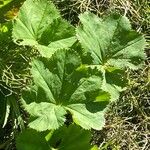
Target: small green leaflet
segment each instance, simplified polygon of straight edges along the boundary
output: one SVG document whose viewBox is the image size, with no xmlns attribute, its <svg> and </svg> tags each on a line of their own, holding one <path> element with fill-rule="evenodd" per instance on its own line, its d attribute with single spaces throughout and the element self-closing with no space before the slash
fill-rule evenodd
<svg viewBox="0 0 150 150">
<path fill-rule="evenodd" d="M 53 132 L 53 133 L 49 140 L 47 141 L 43 133 L 37 132 L 36 130 L 28 129 L 26 130 L 18 136 L 16 141 L 17 145 L 17 150 L 91 150 L 92 146 L 90 144 L 91 136 L 90 131 L 84 130 L 79 127 L 74 125 L 69 125 L 71 126 L 67 127 L 64 126 Z"/>
<path fill-rule="evenodd" d="M 59 12 L 52 3 L 47 1 L 48 0 L 26 0 L 21 8 L 17 17 L 14 21 L 13 32 L 13 34 L 12 34 L 14 42 L 20 45 L 25 45 L 32 46 L 38 49 L 41 55 L 45 57 L 49 57 L 58 49 L 71 47 L 76 40 L 74 27 L 70 25 L 67 21 L 63 20 L 60 15 Z"/>
<path fill-rule="evenodd" d="M 50 59 L 44 58 L 38 59 L 33 61 L 31 71 L 34 82 L 34 85 L 30 88 L 24 91 L 22 97 L 25 109 L 31 114 L 31 121 L 29 124 L 30 127 L 39 131 L 49 130 L 52 129 L 56 129 L 63 125 L 66 119 L 65 116 L 68 112 L 72 115 L 73 121 L 77 124 L 86 129 L 91 129 L 91 128 L 99 130 L 103 127 L 104 123 L 104 110 L 108 102 L 109 96 L 106 95 L 106 99 L 102 98 L 103 99 L 96 99 L 102 92 L 101 88 L 102 84 L 102 79 L 101 75 L 97 76 L 91 73 L 89 69 L 86 73 L 78 72 L 77 69 L 81 64 L 81 59 L 78 53 L 72 50 L 58 50 Z"/>
</svg>

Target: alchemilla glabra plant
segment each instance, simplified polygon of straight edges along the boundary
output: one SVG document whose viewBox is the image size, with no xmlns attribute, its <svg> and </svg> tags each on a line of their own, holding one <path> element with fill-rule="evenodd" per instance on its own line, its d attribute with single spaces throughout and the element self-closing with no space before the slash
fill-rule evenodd
<svg viewBox="0 0 150 150">
<path fill-rule="evenodd" d="M 75 27 L 62 18 L 59 12 L 52 3 L 46 0 L 26 0 L 22 6 L 17 16 L 13 21 L 12 34 L 12 39 L 14 43 L 22 47 L 27 46 L 39 52 L 39 56 L 31 61 L 31 73 L 33 81 L 32 85 L 31 85 L 22 91 L 21 102 L 22 107 L 30 114 L 30 120 L 26 129 L 16 137 L 16 146 L 18 150 L 84 150 L 99 149 L 90 145 L 91 136 L 90 129 L 101 130 L 105 123 L 104 114 L 108 104 L 112 101 L 118 99 L 120 92 L 124 90 L 127 84 L 127 81 L 124 75 L 126 68 L 137 69 L 142 66 L 142 63 L 145 58 L 144 50 L 145 44 L 145 40 L 143 36 L 132 30 L 129 20 L 125 16 L 121 16 L 117 14 L 111 14 L 102 19 L 92 13 L 88 12 L 79 15 L 80 25 Z M 68 120 L 68 115 L 70 119 Z"/>
</svg>

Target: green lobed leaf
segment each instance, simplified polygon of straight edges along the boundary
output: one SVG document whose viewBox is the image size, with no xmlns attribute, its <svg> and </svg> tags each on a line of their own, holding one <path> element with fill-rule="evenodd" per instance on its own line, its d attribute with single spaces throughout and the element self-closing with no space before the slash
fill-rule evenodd
<svg viewBox="0 0 150 150">
<path fill-rule="evenodd" d="M 29 129 L 28 129 L 19 134 L 19 135 L 16 140 L 16 144 L 17 150 L 56 150 L 77 150 L 75 149 L 82 150 L 89 150 L 93 147 L 90 144 L 91 136 L 90 131 L 84 130 L 79 127 L 74 125 L 69 125 L 71 126 L 67 127 L 64 126 L 57 130 L 52 132 L 52 134 L 49 140 L 47 141 L 45 137 L 45 133 L 41 133 L 36 131 L 37 130 Z"/>
<path fill-rule="evenodd" d="M 136 69 L 139 65 L 145 58 L 144 49 L 145 45 L 145 41 L 144 37 L 131 29 L 131 26 L 129 21 L 125 16 L 121 16 L 116 14 L 112 14 L 103 20 L 91 13 L 87 12 L 85 13 L 80 15 L 79 17 L 82 24 L 81 26 L 77 28 L 77 37 L 85 50 L 85 53 L 90 53 L 92 58 L 92 64 L 94 65 L 111 66 L 122 68 L 128 67 L 132 69 Z"/>
<path fill-rule="evenodd" d="M 13 30 L 13 41 L 20 45 L 26 45 L 33 46 L 38 49 L 42 56 L 46 57 L 50 57 L 57 49 L 67 48 L 72 46 L 72 45 L 76 40 L 77 39 L 73 36 L 75 35 L 74 27 L 72 26 L 66 21 L 61 18 L 59 13 L 58 11 L 52 3 L 47 0 L 26 0 L 20 10 L 17 17 L 14 21 Z"/>
<path fill-rule="evenodd" d="M 91 136 L 90 131 L 84 130 L 79 127 L 74 125 L 70 125 L 69 127 L 65 127 L 65 126 L 62 127 L 58 130 L 54 131 L 54 132 L 49 142 L 51 146 L 58 150 L 78 150 L 76 149 L 81 150 L 89 150 L 93 147 L 90 144 Z"/>
<path fill-rule="evenodd" d="M 119 93 L 125 89 L 125 83 L 127 83 L 124 78 L 125 74 L 120 70 L 128 67 L 132 69 L 137 69 L 141 64 L 145 58 L 144 48 L 145 46 L 145 40 L 143 36 L 136 32 L 132 30 L 129 20 L 125 16 L 121 16 L 117 14 L 112 14 L 104 19 L 102 19 L 95 15 L 86 11 L 85 13 L 79 16 L 82 25 L 78 27 L 76 31 L 77 33 L 77 37 L 83 48 L 81 55 L 84 57 L 83 62 L 87 67 L 94 68 L 98 68 L 103 74 L 103 89 L 109 92 L 111 96 L 111 100 L 115 100 L 119 98 Z M 112 71 L 109 69 L 112 68 Z"/>
<path fill-rule="evenodd" d="M 31 73 L 34 81 L 34 85 L 30 88 L 23 92 L 22 98 L 26 109 L 32 116 L 32 122 L 29 123 L 29 126 L 34 129 L 41 131 L 53 129 L 56 129 L 64 124 L 65 120 L 65 115 L 68 111 L 72 114 L 73 120 L 75 123 L 86 129 L 90 129 L 92 128 L 97 130 L 101 129 L 104 124 L 104 110 L 108 102 L 109 96 L 106 95 L 106 99 L 102 98 L 102 101 L 96 99 L 102 91 L 101 89 L 102 85 L 102 77 L 91 73 L 90 70 L 85 73 L 83 73 L 76 70 L 81 64 L 81 59 L 78 53 L 72 50 L 59 50 L 49 59 L 43 58 L 33 61 Z M 106 102 L 104 106 L 104 102 Z"/>
<path fill-rule="evenodd" d="M 49 146 L 46 140 L 45 139 L 45 138 L 41 133 L 31 129 L 28 129 L 26 130 L 21 133 L 20 134 L 17 138 L 16 140 L 16 144 L 17 150 L 52 150 Z"/>
</svg>

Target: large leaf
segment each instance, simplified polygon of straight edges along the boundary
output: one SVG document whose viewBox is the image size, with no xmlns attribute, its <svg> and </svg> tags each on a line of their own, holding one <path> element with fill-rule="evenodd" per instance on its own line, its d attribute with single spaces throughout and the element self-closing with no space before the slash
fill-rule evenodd
<svg viewBox="0 0 150 150">
<path fill-rule="evenodd" d="M 79 125 L 86 129 L 91 129 L 89 128 L 97 129 L 101 129 L 104 124 L 104 114 L 103 112 L 108 102 L 109 98 L 103 99 L 97 99 L 101 92 L 102 81 L 101 76 L 97 76 L 93 74 L 90 70 L 85 73 L 77 71 L 77 69 L 81 64 L 81 60 L 79 56 L 75 51 L 69 50 L 60 50 L 55 53 L 50 59 L 42 58 L 41 60 L 37 60 L 33 61 L 32 66 L 32 75 L 34 82 L 34 86 L 25 91 L 24 92 L 22 97 L 24 101 L 24 105 L 27 111 L 31 114 L 32 118 L 32 122 L 28 123 L 30 127 L 35 129 L 41 131 L 49 129 L 56 129 L 64 124 L 65 120 L 65 113 L 70 112 L 72 116 L 74 122 Z"/>
<path fill-rule="evenodd" d="M 14 22 L 13 33 L 13 38 L 15 42 L 21 45 L 28 45 L 36 47 L 43 56 L 50 57 L 52 52 L 53 53 L 58 49 L 63 48 L 67 48 L 71 46 L 76 40 L 74 36 L 75 32 L 74 27 L 70 25 L 66 20 L 61 19 L 60 15 L 58 11 L 52 3 L 47 0 L 37 0 L 39 1 L 31 0 L 26 0 L 26 1 L 21 8 L 17 17 Z M 68 39 L 68 42 L 65 41 Z M 49 52 L 46 51 L 51 51 Z"/>
<path fill-rule="evenodd" d="M 115 100 L 118 99 L 120 91 L 124 90 L 125 85 L 126 81 L 124 79 L 124 72 L 118 69 L 123 69 L 127 67 L 133 69 L 137 69 L 145 58 L 144 49 L 145 44 L 145 40 L 143 36 L 137 33 L 131 29 L 131 26 L 129 21 L 126 17 L 115 14 L 112 14 L 104 19 L 102 19 L 91 13 L 87 12 L 79 16 L 82 25 L 77 28 L 77 37 L 79 41 L 84 49 L 82 50 L 82 54 L 85 58 L 83 59 L 83 63 L 87 64 L 87 66 L 92 68 L 96 67 L 103 72 L 103 77 L 104 81 L 103 85 L 103 89 L 111 94 L 111 100 Z"/>
<path fill-rule="evenodd" d="M 49 142 L 51 146 L 58 150 L 89 150 L 93 147 L 90 144 L 91 136 L 90 131 L 84 130 L 79 127 L 74 125 L 70 125 L 68 128 L 64 126 L 58 130 L 54 131 L 54 132 Z"/>
<path fill-rule="evenodd" d="M 24 133 L 19 133 L 21 134 L 17 137 L 16 144 L 17 150 L 52 150 L 49 146 L 46 140 L 45 141 L 45 137 L 40 133 L 34 130 L 29 129 L 24 131 L 22 132 Z"/>
<path fill-rule="evenodd" d="M 17 137 L 16 144 L 17 150 L 56 150 L 89 150 L 93 147 L 90 144 L 91 137 L 90 132 L 91 131 L 84 130 L 79 127 L 74 125 L 69 125 L 71 126 L 67 127 L 64 126 L 57 130 L 51 133 L 50 131 L 50 135 L 51 134 L 49 141 L 47 141 L 44 135 L 45 135 L 45 133 L 41 133 L 31 129 L 28 129 L 24 131 Z"/>
<path fill-rule="evenodd" d="M 85 53 L 90 53 L 92 60 L 92 64 L 95 65 L 101 65 L 106 67 L 108 66 L 121 67 L 119 68 L 129 67 L 133 69 L 136 69 L 145 57 L 144 51 L 145 41 L 144 37 L 131 29 L 131 26 L 129 21 L 126 17 L 115 14 L 113 14 L 102 20 L 102 19 L 91 13 L 86 12 L 79 17 L 82 24 L 83 25 L 78 28 L 77 29 L 77 36 L 81 44 L 85 50 Z"/>
</svg>

